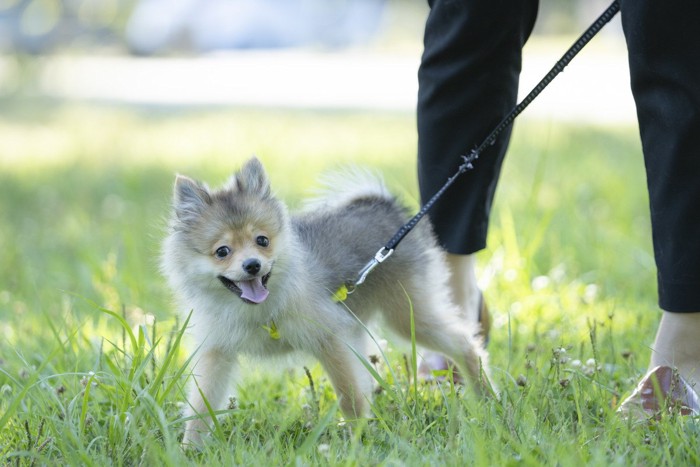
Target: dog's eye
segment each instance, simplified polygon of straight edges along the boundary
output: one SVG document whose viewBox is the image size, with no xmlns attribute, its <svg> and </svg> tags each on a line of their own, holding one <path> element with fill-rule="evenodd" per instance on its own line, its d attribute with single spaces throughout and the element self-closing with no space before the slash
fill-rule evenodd
<svg viewBox="0 0 700 467">
<path fill-rule="evenodd" d="M 227 257 L 230 253 L 231 251 L 229 247 L 225 246 L 220 246 L 215 252 L 215 256 L 219 259 L 223 259 Z"/>
<path fill-rule="evenodd" d="M 270 241 L 268 237 L 260 235 L 256 239 L 257 246 L 258 245 L 262 247 L 268 247 L 270 243 Z"/>
</svg>

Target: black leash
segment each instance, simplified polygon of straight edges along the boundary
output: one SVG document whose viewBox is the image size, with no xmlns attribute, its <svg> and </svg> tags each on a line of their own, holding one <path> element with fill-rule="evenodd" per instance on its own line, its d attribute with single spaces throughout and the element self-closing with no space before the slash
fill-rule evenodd
<svg viewBox="0 0 700 467">
<path fill-rule="evenodd" d="M 434 204 L 455 181 L 463 173 L 474 168 L 473 164 L 487 147 L 493 145 L 500 133 L 513 123 L 515 119 L 553 80 L 571 61 L 582 49 L 619 11 L 620 5 L 618 0 L 614 1 L 567 51 L 556 63 L 553 67 L 535 87 L 494 129 L 478 147 L 472 150 L 466 155 L 462 155 L 463 162 L 458 169 L 421 209 L 416 215 L 400 228 L 385 246 L 381 248 L 359 273 L 355 281 L 347 283 L 348 292 L 352 292 L 355 287 L 363 283 L 370 272 L 389 257 L 400 242 L 415 226 L 425 215 Z"/>
</svg>

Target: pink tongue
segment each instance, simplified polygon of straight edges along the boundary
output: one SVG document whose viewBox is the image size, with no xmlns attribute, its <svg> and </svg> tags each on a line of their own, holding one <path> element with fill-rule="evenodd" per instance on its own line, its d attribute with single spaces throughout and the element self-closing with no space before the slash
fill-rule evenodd
<svg viewBox="0 0 700 467">
<path fill-rule="evenodd" d="M 242 291 L 241 297 L 250 301 L 257 304 L 262 302 L 266 299 L 270 292 L 263 286 L 261 278 L 255 278 L 252 280 L 246 281 L 242 281 L 238 282 L 238 285 Z"/>
</svg>

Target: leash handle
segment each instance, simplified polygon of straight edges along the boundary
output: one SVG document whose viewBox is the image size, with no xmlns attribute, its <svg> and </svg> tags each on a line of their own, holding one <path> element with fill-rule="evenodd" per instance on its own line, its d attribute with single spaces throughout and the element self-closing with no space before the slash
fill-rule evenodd
<svg viewBox="0 0 700 467">
<path fill-rule="evenodd" d="M 401 241 L 416 225 L 451 185 L 465 172 L 474 168 L 473 164 L 487 147 L 493 145 L 501 132 L 507 128 L 554 79 L 590 41 L 620 10 L 619 0 L 614 0 L 611 4 L 589 27 L 555 64 L 526 97 L 511 110 L 491 132 L 482 143 L 466 155 L 461 155 L 463 162 L 457 170 L 435 194 L 422 207 L 411 219 L 398 230 L 385 246 L 378 251 L 374 258 L 367 263 L 359 273 L 356 279 L 348 282 L 350 294 L 357 285 L 362 284 L 373 269 L 390 256 Z"/>
</svg>

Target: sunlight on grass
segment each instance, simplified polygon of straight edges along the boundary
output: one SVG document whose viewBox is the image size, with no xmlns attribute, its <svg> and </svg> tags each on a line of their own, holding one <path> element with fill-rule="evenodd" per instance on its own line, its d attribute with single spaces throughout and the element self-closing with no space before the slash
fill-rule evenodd
<svg viewBox="0 0 700 467">
<path fill-rule="evenodd" d="M 179 351 L 180 327 L 157 266 L 174 173 L 185 173 L 218 185 L 254 153 L 264 161 L 276 192 L 296 206 L 323 171 L 348 164 L 368 165 L 382 172 L 391 187 L 416 209 L 415 124 L 412 115 L 251 111 L 170 112 L 72 106 L 12 107 L 0 120 L 0 299 L 0 453 L 11 462 L 47 464 L 138 463 L 171 465 L 209 463 L 326 464 L 459 464 L 466 459 L 479 465 L 523 463 L 601 464 L 668 463 L 680 454 L 688 464 L 699 461 L 688 444 L 698 432 L 696 424 L 671 417 L 653 425 L 634 428 L 613 416 L 616 405 L 645 368 L 658 314 L 643 167 L 636 129 L 563 126 L 523 120 L 516 128 L 496 200 L 488 249 L 479 254 L 481 283 L 496 320 L 489 349 L 495 376 L 503 391 L 503 400 L 478 403 L 460 388 L 419 384 L 412 380 L 411 346 L 393 342 L 375 368 L 384 383 L 374 400 L 374 419 L 353 424 L 339 423 L 335 397 L 327 379 L 313 362 L 294 363 L 289 371 L 255 363 L 222 421 L 218 435 L 199 453 L 180 451 L 177 441 L 183 430 L 180 412 L 187 375 L 185 354 Z M 673 453 L 658 449 L 669 441 L 675 443 Z"/>
</svg>

